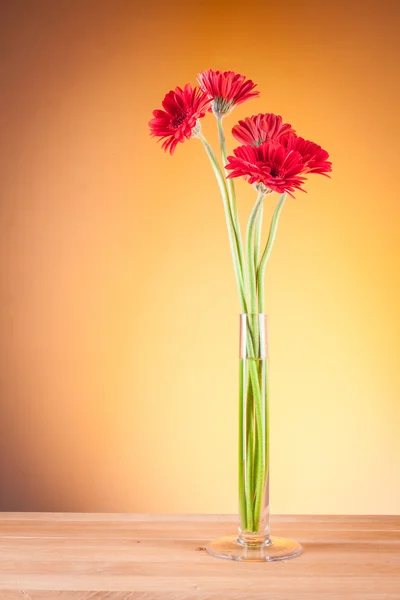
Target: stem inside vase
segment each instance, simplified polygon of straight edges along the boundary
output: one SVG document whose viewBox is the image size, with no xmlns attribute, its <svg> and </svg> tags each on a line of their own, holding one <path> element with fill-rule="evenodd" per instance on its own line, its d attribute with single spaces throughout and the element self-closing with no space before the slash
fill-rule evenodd
<svg viewBox="0 0 400 600">
<path fill-rule="evenodd" d="M 240 361 L 239 426 L 239 484 L 240 538 L 248 543 L 264 543 L 268 540 L 269 532 L 268 464 L 269 463 L 268 414 L 267 342 L 266 327 L 266 316 L 262 314 L 241 314 L 240 319 Z"/>
</svg>

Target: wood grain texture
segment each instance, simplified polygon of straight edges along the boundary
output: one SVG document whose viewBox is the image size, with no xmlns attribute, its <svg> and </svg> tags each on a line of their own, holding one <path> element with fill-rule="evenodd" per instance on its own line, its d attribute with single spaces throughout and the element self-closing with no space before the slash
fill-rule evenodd
<svg viewBox="0 0 400 600">
<path fill-rule="evenodd" d="M 344 600 L 400 600 L 400 516 L 285 516 L 272 518 L 273 535 L 292 537 L 303 545 L 304 553 L 296 559 L 274 563 L 245 564 L 215 559 L 204 550 L 205 543 L 213 537 L 232 534 L 237 529 L 237 518 L 232 516 L 97 514 L 70 514 L 4 513 L 0 518 L 0 600 L 301 600 L 339 599 Z"/>
</svg>

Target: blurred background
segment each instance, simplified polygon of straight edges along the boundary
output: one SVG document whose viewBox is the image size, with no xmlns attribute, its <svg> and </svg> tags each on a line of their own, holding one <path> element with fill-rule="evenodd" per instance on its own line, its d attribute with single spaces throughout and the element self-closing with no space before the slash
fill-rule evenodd
<svg viewBox="0 0 400 600">
<path fill-rule="evenodd" d="M 148 135 L 148 121 L 170 88 L 194 81 L 198 71 L 209 68 L 238 71 L 257 82 L 262 97 L 239 106 L 225 121 L 230 149 L 234 143 L 229 130 L 241 118 L 262 112 L 277 112 L 302 135 L 329 150 L 333 164 L 332 180 L 313 175 L 304 193 L 286 202 L 266 278 L 271 364 L 271 500 L 273 513 L 400 513 L 400 399 L 399 354 L 400 318 L 398 156 L 399 122 L 399 3 L 383 0 L 290 1 L 249 0 L 245 3 L 112 0 L 2 0 L 0 7 L 0 127 L 0 265 L 0 381 L 1 403 L 0 509 L 15 511 L 121 511 L 207 513 L 237 513 L 238 301 L 220 195 L 201 143 L 193 139 L 179 146 L 171 158 Z M 251 185 L 238 182 L 240 213 L 243 224 L 256 198 Z M 215 122 L 210 114 L 203 122 L 203 133 L 216 144 Z M 266 228 L 278 196 L 269 199 L 265 210 Z"/>
</svg>

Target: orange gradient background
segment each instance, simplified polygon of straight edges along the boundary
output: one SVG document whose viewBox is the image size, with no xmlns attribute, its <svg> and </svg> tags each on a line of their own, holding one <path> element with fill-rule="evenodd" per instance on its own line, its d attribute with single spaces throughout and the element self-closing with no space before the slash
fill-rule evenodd
<svg viewBox="0 0 400 600">
<path fill-rule="evenodd" d="M 399 290 L 398 105 L 399 5 L 386 0 L 322 3 L 316 0 L 274 2 L 249 0 L 245 3 L 103 0 L 7 0 L 1 3 L 1 180 L 1 295 L 0 314 L 1 448 L 0 509 L 5 510 L 118 511 L 212 513 L 237 511 L 237 475 L 238 303 L 221 200 L 202 146 L 196 139 L 181 145 L 171 159 L 148 135 L 148 120 L 168 89 L 195 80 L 197 71 L 208 68 L 233 69 L 257 81 L 262 96 L 237 108 L 226 120 L 227 133 L 239 118 L 260 112 L 277 112 L 301 134 L 329 149 L 334 167 L 332 178 L 311 177 L 307 191 L 286 202 L 266 278 L 267 310 L 270 322 L 271 388 L 271 504 L 274 513 L 398 513 L 400 509 Z M 256 197 L 253 188 L 244 182 L 238 183 L 240 214 L 243 224 Z M 208 115 L 202 130 L 216 144 L 215 123 Z M 277 198 L 268 199 L 265 215 L 268 222 Z"/>
</svg>

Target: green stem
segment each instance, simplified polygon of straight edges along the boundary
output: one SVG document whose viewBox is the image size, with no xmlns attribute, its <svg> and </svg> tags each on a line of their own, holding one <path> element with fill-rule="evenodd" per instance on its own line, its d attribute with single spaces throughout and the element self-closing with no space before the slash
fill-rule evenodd
<svg viewBox="0 0 400 600">
<path fill-rule="evenodd" d="M 257 366 L 257 361 L 251 360 L 250 363 L 254 366 L 250 372 L 254 395 L 255 426 L 254 424 L 255 434 L 255 453 L 253 462 L 254 468 L 253 499 L 255 497 L 253 513 L 253 525 L 254 531 L 258 531 L 260 514 L 260 503 L 262 498 L 265 474 L 265 445 L 266 439 L 263 425 L 264 421 L 263 414 L 263 389 L 260 385 L 260 378 Z"/>
<path fill-rule="evenodd" d="M 256 270 L 254 262 L 254 252 L 253 243 L 255 225 L 264 199 L 265 193 L 259 193 L 248 222 L 246 234 L 246 251 L 247 273 L 247 281 L 249 296 L 249 313 L 253 315 L 256 313 L 257 309 L 256 286 Z"/>
<path fill-rule="evenodd" d="M 260 258 L 261 237 L 262 233 L 263 211 L 263 203 L 259 210 L 255 225 L 254 244 L 254 253 L 253 257 L 254 263 L 254 267 L 257 276 L 257 271 Z M 256 276 L 256 293 L 258 297 L 258 282 Z"/>
<path fill-rule="evenodd" d="M 272 249 L 273 244 L 275 239 L 280 216 L 286 196 L 285 192 L 280 198 L 275 209 L 272 219 L 268 238 L 257 272 L 258 309 L 261 314 L 264 310 L 264 278 L 265 268 Z"/>
<path fill-rule="evenodd" d="M 217 121 L 219 139 L 222 162 L 224 167 L 225 179 L 226 180 L 229 200 L 230 214 L 235 234 L 236 245 L 238 254 L 238 258 L 241 268 L 243 279 L 244 292 L 246 295 L 245 280 L 245 263 L 244 252 L 236 202 L 236 195 L 234 181 L 232 178 L 227 178 L 228 171 L 225 168 L 226 163 L 227 165 L 227 148 L 222 117 L 216 117 Z M 253 333 L 250 329 L 249 345 L 249 351 L 252 352 L 252 344 L 255 345 L 256 341 L 253 337 Z M 248 297 L 247 299 L 247 308 L 248 306 Z"/>
<path fill-rule="evenodd" d="M 241 358 L 239 368 L 239 436 L 238 445 L 239 457 L 238 455 L 239 463 L 239 471 L 238 475 L 239 491 L 239 506 L 242 528 L 247 530 L 247 509 L 246 500 L 247 496 L 245 486 L 246 481 L 245 478 L 245 467 L 247 458 L 246 447 L 246 439 L 244 429 L 244 402 L 243 402 L 245 390 L 244 391 L 245 373 L 245 369 L 246 361 Z"/>
<path fill-rule="evenodd" d="M 246 472 L 245 490 L 246 498 L 247 524 L 245 528 L 251 531 L 253 528 L 253 490 L 254 482 L 253 478 L 255 453 L 254 448 L 254 398 L 250 382 L 248 382 L 248 386 L 246 392 Z"/>
<path fill-rule="evenodd" d="M 256 463 L 255 470 L 257 475 L 255 489 L 254 518 L 254 524 L 256 531 L 259 527 L 260 516 L 266 481 L 267 482 L 269 466 L 269 431 L 268 408 L 268 358 L 265 358 L 260 364 L 260 368 L 259 375 L 261 383 L 261 399 L 260 410 L 261 426 L 258 431 L 262 436 L 262 450 L 256 454 Z"/>
<path fill-rule="evenodd" d="M 244 258 L 244 254 L 241 234 L 236 202 L 236 195 L 234 181 L 232 178 L 227 178 L 227 184 L 230 206 L 231 215 L 236 237 L 239 259 L 240 264 L 243 272 L 245 267 Z M 224 169 L 225 177 L 228 173 L 224 166 L 227 164 L 227 148 L 225 135 L 222 121 L 222 117 L 217 117 L 217 122 L 222 162 Z"/>
<path fill-rule="evenodd" d="M 268 410 L 268 358 L 266 358 L 262 368 L 262 377 L 260 403 L 255 405 L 256 411 L 256 421 L 261 424 L 265 423 L 265 427 L 257 427 L 257 435 L 262 437 L 258 440 L 256 456 L 255 471 L 255 499 L 253 517 L 253 525 L 255 530 L 258 528 L 259 524 L 264 488 L 268 480 L 269 462 L 269 435 Z M 258 313 L 264 313 L 264 278 L 265 268 L 272 249 L 276 234 L 280 216 L 286 196 L 284 193 L 280 198 L 272 218 L 268 239 L 256 274 L 258 298 Z"/>
<path fill-rule="evenodd" d="M 246 254 L 249 313 L 248 317 L 251 330 L 253 334 L 254 348 L 251 353 L 249 349 L 248 365 L 252 391 L 252 411 L 254 419 L 248 431 L 249 441 L 249 450 L 248 462 L 252 465 L 251 478 L 247 487 L 247 499 L 251 504 L 251 520 L 247 509 L 247 521 L 253 532 L 258 529 L 259 519 L 257 521 L 257 505 L 256 501 L 260 494 L 260 489 L 263 483 L 264 459 L 264 441 L 262 411 L 262 395 L 260 387 L 259 364 L 259 327 L 257 311 L 256 266 L 254 259 L 255 253 L 255 231 L 265 194 L 259 193 L 249 219 L 246 234 Z"/>
<path fill-rule="evenodd" d="M 243 313 L 247 313 L 247 305 L 245 293 L 244 279 L 243 270 L 240 262 L 239 255 L 238 245 L 236 237 L 234 225 L 230 209 L 229 197 L 224 176 L 213 151 L 206 139 L 200 132 L 197 136 L 202 142 L 209 158 L 215 174 L 222 196 L 225 214 L 228 230 L 229 241 L 233 260 L 235 275 L 239 293 L 241 308 Z"/>
<path fill-rule="evenodd" d="M 247 287 L 249 296 L 248 301 L 249 312 L 250 316 L 251 330 L 253 334 L 254 346 L 254 351 L 253 358 L 257 358 L 258 354 L 258 319 L 256 315 L 257 309 L 256 269 L 254 262 L 254 230 L 262 205 L 264 197 L 264 193 L 259 193 L 248 222 L 246 234 L 246 253 L 247 275 Z"/>
<path fill-rule="evenodd" d="M 257 271 L 258 264 L 260 257 L 261 235 L 262 231 L 263 211 L 263 204 L 259 211 L 255 226 L 254 245 L 254 260 L 255 268 Z"/>
</svg>

